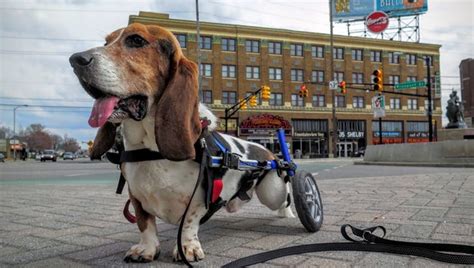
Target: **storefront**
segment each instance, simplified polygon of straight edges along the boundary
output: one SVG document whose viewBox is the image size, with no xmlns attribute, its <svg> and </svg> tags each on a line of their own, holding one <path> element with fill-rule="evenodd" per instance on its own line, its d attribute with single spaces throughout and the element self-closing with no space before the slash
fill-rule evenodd
<svg viewBox="0 0 474 268">
<path fill-rule="evenodd" d="M 382 143 L 385 144 L 404 143 L 403 128 L 403 121 L 382 121 Z M 373 139 L 372 140 L 373 144 L 379 144 L 380 142 L 379 121 L 375 119 L 372 123 L 372 135 Z"/>
<path fill-rule="evenodd" d="M 295 158 L 313 158 L 328 157 L 328 120 L 315 120 L 293 119 L 292 122 L 294 132 L 292 141 L 293 153 Z"/>
<path fill-rule="evenodd" d="M 280 149 L 276 131 L 281 128 L 285 130 L 286 141 L 289 146 L 290 151 L 292 151 L 291 145 L 292 127 L 290 122 L 279 116 L 267 114 L 261 114 L 252 116 L 242 121 L 239 126 L 238 131 L 240 137 L 245 138 L 250 141 L 255 142 L 261 144 L 276 154 L 280 153 Z"/>
<path fill-rule="evenodd" d="M 429 126 L 428 122 L 424 121 L 409 121 L 406 123 L 407 131 L 407 143 L 412 143 L 429 142 Z M 434 140 L 436 140 L 436 130 L 434 126 L 433 132 Z"/>
<path fill-rule="evenodd" d="M 337 156 L 342 157 L 350 157 L 361 148 L 365 148 L 367 144 L 366 137 L 366 120 L 338 120 L 338 133 L 337 152 Z"/>
</svg>

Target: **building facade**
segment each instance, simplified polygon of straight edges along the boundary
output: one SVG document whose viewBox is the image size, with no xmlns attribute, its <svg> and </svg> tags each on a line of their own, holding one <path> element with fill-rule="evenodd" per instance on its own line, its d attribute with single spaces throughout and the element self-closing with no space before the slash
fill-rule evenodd
<svg viewBox="0 0 474 268">
<path fill-rule="evenodd" d="M 464 107 L 464 115 L 467 126 L 472 128 L 474 120 L 474 59 L 469 58 L 461 61 L 460 66 L 459 64 L 460 74 L 461 94 Z"/>
<path fill-rule="evenodd" d="M 224 110 L 251 92 L 267 84 L 271 89 L 270 101 L 260 101 L 258 106 L 239 111 L 228 122 L 229 133 L 261 143 L 275 152 L 279 150 L 273 130 L 279 127 L 285 128 L 291 151 L 305 157 L 325 157 L 329 155 L 332 136 L 332 93 L 327 84 L 334 79 L 351 83 L 371 83 L 374 69 L 383 69 L 385 83 L 397 83 L 427 79 L 424 57 L 428 56 L 432 58 L 431 74 L 439 73 L 439 45 L 401 42 L 354 37 L 334 36 L 334 73 L 331 75 L 329 35 L 325 34 L 268 28 L 201 22 L 200 27 L 201 43 L 200 48 L 202 101 L 210 107 L 220 118 L 224 118 Z M 378 120 L 374 120 L 370 102 L 375 93 L 364 90 L 348 89 L 346 94 L 336 93 L 337 142 L 338 154 L 342 156 L 351 155 L 359 149 L 379 141 Z M 422 142 L 428 141 L 428 123 L 425 98 L 386 94 L 386 113 L 382 125 L 382 142 L 387 143 Z M 141 12 L 138 16 L 130 16 L 130 23 L 154 24 L 166 28 L 174 33 L 179 41 L 186 57 L 197 62 L 196 25 L 194 21 L 170 19 L 168 14 Z M 441 116 L 440 95 L 435 95 L 433 106 L 433 119 L 435 128 L 441 127 Z M 309 91 L 308 97 L 302 98 L 297 95 L 302 84 L 306 84 Z M 426 87 L 403 91 L 405 92 L 426 95 Z"/>
</svg>

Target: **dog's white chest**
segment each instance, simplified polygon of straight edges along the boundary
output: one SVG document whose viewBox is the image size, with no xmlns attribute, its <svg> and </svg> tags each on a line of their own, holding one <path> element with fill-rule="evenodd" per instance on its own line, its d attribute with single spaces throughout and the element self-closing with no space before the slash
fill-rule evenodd
<svg viewBox="0 0 474 268">
<path fill-rule="evenodd" d="M 187 161 L 175 162 L 167 160 L 159 160 L 155 161 L 147 161 L 136 163 L 125 163 L 124 172 L 131 192 L 134 197 L 140 201 L 144 210 L 151 214 L 156 216 L 165 221 L 171 223 L 177 223 L 181 217 L 192 193 L 199 171 L 198 164 L 192 161 Z M 202 191 L 200 186 L 195 196 L 202 196 Z"/>
</svg>

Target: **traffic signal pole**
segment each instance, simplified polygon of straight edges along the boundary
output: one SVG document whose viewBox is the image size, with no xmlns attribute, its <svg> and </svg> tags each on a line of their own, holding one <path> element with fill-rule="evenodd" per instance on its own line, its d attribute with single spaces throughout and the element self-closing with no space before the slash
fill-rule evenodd
<svg viewBox="0 0 474 268">
<path fill-rule="evenodd" d="M 332 122 L 333 126 L 332 141 L 332 151 L 333 157 L 336 157 L 337 145 L 337 129 L 336 108 L 335 106 L 336 102 L 335 90 L 331 90 L 332 94 L 331 93 L 332 101 Z M 329 13 L 330 27 L 330 77 L 332 77 L 331 82 L 334 78 L 334 61 L 333 40 L 333 8 L 332 10 L 333 2 L 335 0 L 329 0 L 329 7 L 330 15 Z"/>
<path fill-rule="evenodd" d="M 427 68 L 427 80 L 428 95 L 427 93 L 428 101 L 428 116 L 429 136 L 429 142 L 432 142 L 433 140 L 433 133 L 432 114 L 432 105 L 431 86 L 431 82 L 430 63 L 430 57 L 425 57 L 425 61 Z"/>
<path fill-rule="evenodd" d="M 225 109 L 225 113 L 224 117 L 225 123 L 225 132 L 227 135 L 228 131 L 228 119 L 238 111 L 239 111 L 242 105 L 243 104 L 250 100 L 253 96 L 255 96 L 261 92 L 263 88 L 264 87 L 260 87 L 260 89 L 259 89 L 243 99 L 238 101 L 237 103 L 230 107 Z"/>
</svg>

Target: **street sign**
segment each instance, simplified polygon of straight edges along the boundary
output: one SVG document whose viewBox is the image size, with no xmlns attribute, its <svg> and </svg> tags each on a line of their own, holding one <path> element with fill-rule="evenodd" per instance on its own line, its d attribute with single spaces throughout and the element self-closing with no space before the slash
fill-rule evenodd
<svg viewBox="0 0 474 268">
<path fill-rule="evenodd" d="M 426 86 L 426 82 L 424 81 L 409 81 L 407 82 L 396 84 L 394 88 L 397 90 L 408 89 L 413 88 L 424 87 Z"/>
<path fill-rule="evenodd" d="M 379 96 L 374 96 L 372 99 L 372 107 L 374 114 L 374 118 L 378 118 L 385 117 L 385 96 L 381 95 Z"/>
<path fill-rule="evenodd" d="M 334 80 L 335 81 L 329 81 L 329 89 L 332 90 L 337 90 L 338 88 L 338 81 Z"/>
</svg>

